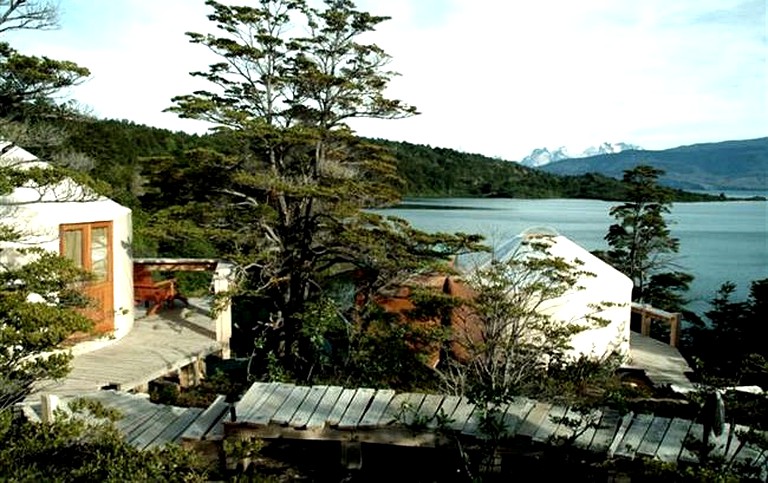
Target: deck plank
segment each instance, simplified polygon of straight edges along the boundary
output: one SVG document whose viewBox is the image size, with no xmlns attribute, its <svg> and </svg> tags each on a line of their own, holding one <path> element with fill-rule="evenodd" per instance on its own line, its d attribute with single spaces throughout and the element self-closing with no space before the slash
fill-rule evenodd
<svg viewBox="0 0 768 483">
<path fill-rule="evenodd" d="M 678 349 L 667 344 L 636 332 L 630 331 L 630 355 L 631 363 L 630 367 L 642 368 L 649 380 L 656 386 L 661 387 L 672 384 L 682 388 L 694 390 L 694 386 L 686 375 L 693 371 Z"/>
<path fill-rule="evenodd" d="M 584 422 L 579 428 L 580 434 L 577 435 L 573 443 L 575 447 L 582 449 L 588 449 L 591 445 L 601 421 L 604 415 L 602 410 L 594 409 L 584 416 Z"/>
<path fill-rule="evenodd" d="M 224 414 L 217 420 L 215 420 L 210 428 L 205 434 L 203 439 L 209 441 L 221 441 L 224 437 L 224 421 L 225 415 Z"/>
<path fill-rule="evenodd" d="M 374 397 L 376 392 L 375 389 L 367 388 L 359 388 L 356 392 L 353 398 L 350 402 L 338 425 L 338 429 L 342 430 L 347 429 L 355 429 L 360 421 L 363 415 L 368 408 Z"/>
<path fill-rule="evenodd" d="M 521 398 L 516 398 L 510 403 L 505 411 L 504 418 L 504 422 L 508 438 L 509 437 L 514 437 L 531 410 L 534 406 L 534 402 L 529 399 L 520 397 Z"/>
<path fill-rule="evenodd" d="M 359 425 L 360 429 L 368 429 L 376 427 L 383 413 L 386 409 L 388 404 L 395 394 L 395 391 L 390 389 L 384 389 L 377 391 L 370 406 L 361 419 Z"/>
<path fill-rule="evenodd" d="M 449 429 L 460 432 L 463 430 L 464 426 L 474 410 L 474 405 L 466 397 L 462 397 L 451 416 L 452 421 L 447 425 Z"/>
<path fill-rule="evenodd" d="M 143 401 L 136 399 L 127 399 L 121 402 L 119 406 L 111 405 L 109 407 L 116 409 L 120 412 L 120 418 L 115 425 L 120 431 L 124 433 L 139 425 L 141 420 L 147 417 L 162 406 L 151 403 L 147 400 Z"/>
<path fill-rule="evenodd" d="M 440 417 L 445 419 L 447 424 L 451 424 L 450 423 L 452 419 L 451 417 L 456 408 L 461 401 L 461 397 L 454 395 L 448 395 L 443 398 L 443 400 L 441 404 L 436 413 L 441 416 Z"/>
<path fill-rule="evenodd" d="M 187 409 L 177 416 L 176 420 L 167 425 L 150 443 L 145 446 L 145 449 L 149 449 L 154 447 L 163 446 L 167 444 L 175 442 L 177 439 L 186 429 L 200 414 L 203 410 L 200 408 L 185 408 Z"/>
<path fill-rule="evenodd" d="M 291 393 L 293 389 L 293 384 L 278 383 L 274 390 L 251 416 L 250 410 L 249 412 L 247 422 L 257 425 L 268 425 L 274 415 L 280 408 Z"/>
<path fill-rule="evenodd" d="M 357 390 L 355 389 L 344 389 L 340 395 L 333 409 L 327 419 L 327 424 L 332 427 L 336 427 L 340 422 L 349 404 L 353 398 Z"/>
<path fill-rule="evenodd" d="M 128 442 L 137 434 L 143 430 L 145 424 L 154 418 L 158 417 L 158 413 L 162 411 L 163 406 L 156 405 L 155 407 L 150 408 L 145 412 L 134 418 L 125 418 L 129 422 L 121 431 Z"/>
<path fill-rule="evenodd" d="M 378 427 L 383 427 L 391 425 L 398 422 L 398 418 L 401 418 L 403 413 L 403 405 L 406 401 L 409 393 L 398 393 L 390 400 L 382 414 L 377 424 Z"/>
<path fill-rule="evenodd" d="M 422 393 L 407 393 L 403 408 L 404 410 L 401 423 L 407 426 L 413 425 L 417 420 L 417 416 L 426 395 Z"/>
<path fill-rule="evenodd" d="M 615 455 L 615 453 L 618 449 L 620 444 L 629 428 L 635 416 L 633 412 L 631 411 L 622 416 L 618 429 L 614 435 L 608 448 L 608 457 L 611 458 Z"/>
<path fill-rule="evenodd" d="M 149 444 L 156 438 L 184 412 L 182 408 L 166 406 L 160 411 L 157 414 L 150 422 L 143 425 L 143 430 L 130 439 L 130 444 L 140 449 L 146 449 Z"/>
<path fill-rule="evenodd" d="M 263 403 L 264 403 L 279 385 L 276 383 L 263 383 L 259 382 L 257 388 L 252 392 L 253 387 L 237 402 L 235 407 L 236 411 L 236 417 L 238 421 L 249 422 L 257 412 Z"/>
<path fill-rule="evenodd" d="M 766 482 L 766 477 L 768 460 L 765 453 L 752 445 L 748 444 L 741 446 L 741 440 L 735 432 L 749 432 L 749 428 L 739 424 L 735 426 L 734 438 L 738 443 L 734 449 L 733 452 L 732 460 L 745 464 L 748 463 L 752 466 L 760 469 L 759 478 Z"/>
<path fill-rule="evenodd" d="M 310 387 L 304 386 L 295 386 L 282 405 L 271 419 L 271 423 L 283 426 L 287 426 L 298 409 L 303 402 L 309 392 Z"/>
<path fill-rule="evenodd" d="M 691 421 L 677 418 L 673 418 L 662 441 L 659 446 L 656 455 L 657 458 L 664 462 L 676 464 L 682 449 L 682 445 L 685 438 L 692 423 Z"/>
<path fill-rule="evenodd" d="M 723 431 L 720 436 L 716 436 L 713 432 L 710 437 L 710 442 L 713 446 L 712 455 L 716 456 L 725 457 L 726 451 L 728 444 L 728 438 L 731 431 L 731 427 L 730 423 L 725 423 L 723 427 Z"/>
<path fill-rule="evenodd" d="M 687 446 L 688 440 L 694 444 L 703 442 L 703 425 L 699 423 L 693 423 L 690 428 L 686 437 L 683 443 L 682 449 L 678 460 L 687 463 L 695 463 L 699 461 L 698 455 Z"/>
<path fill-rule="evenodd" d="M 566 441 L 575 441 L 575 435 L 581 431 L 586 431 L 586 426 L 595 421 L 596 414 L 591 411 L 586 413 L 574 410 L 571 406 L 565 412 L 562 418 L 565 422 L 561 422 L 553 435 L 553 441 L 561 442 Z"/>
<path fill-rule="evenodd" d="M 555 405 L 550 408 L 550 410 L 539 426 L 539 427 L 533 435 L 532 440 L 536 442 L 548 442 L 552 436 L 553 436 L 560 424 L 560 419 L 566 414 L 566 407 Z"/>
<path fill-rule="evenodd" d="M 444 396 L 436 394 L 427 394 L 422 403 L 418 411 L 418 416 L 420 420 L 426 421 L 426 427 L 432 429 L 437 428 L 438 424 L 438 411 L 444 400 Z"/>
<path fill-rule="evenodd" d="M 328 386 L 312 386 L 309 391 L 306 397 L 293 416 L 289 423 L 290 426 L 299 429 L 304 428 L 307 426 L 312 415 L 328 389 Z"/>
<path fill-rule="evenodd" d="M 637 450 L 637 455 L 652 458 L 655 456 L 671 422 L 671 418 L 661 417 L 654 417 L 640 445 Z"/>
<path fill-rule="evenodd" d="M 481 433 L 480 427 L 481 419 L 483 416 L 483 412 L 481 406 L 477 405 L 474 405 L 474 408 L 471 413 L 466 422 L 460 432 L 465 435 L 470 435 L 479 438 L 484 438 L 487 436 Z M 503 417 L 503 413 L 501 416 Z"/>
<path fill-rule="evenodd" d="M 71 370 L 65 378 L 55 381 L 41 381 L 35 385 L 34 392 L 27 400 L 36 400 L 38 393 L 50 393 L 62 396 L 73 396 L 98 391 L 105 385 L 115 384 L 122 390 L 127 391 L 172 372 L 210 354 L 220 352 L 223 345 L 215 340 L 215 325 L 213 319 L 189 311 L 191 315 L 186 319 L 181 316 L 182 309 L 162 310 L 158 315 L 137 320 L 132 330 L 122 338 L 94 351 L 76 355 L 71 362 Z"/>
<path fill-rule="evenodd" d="M 343 388 L 339 386 L 329 386 L 307 422 L 306 427 L 307 430 L 315 430 L 324 428 L 329 417 L 339 398 L 343 391 Z"/>
<path fill-rule="evenodd" d="M 548 403 L 542 402 L 536 402 L 534 406 L 529 413 L 526 418 L 522 423 L 517 435 L 526 438 L 532 438 L 547 417 L 552 406 Z"/>
<path fill-rule="evenodd" d="M 630 426 L 620 442 L 614 454 L 619 457 L 634 459 L 635 455 L 641 444 L 654 418 L 652 414 L 638 414 L 633 419 Z"/>
<path fill-rule="evenodd" d="M 180 436 L 178 439 L 187 441 L 202 440 L 215 421 L 216 421 L 227 411 L 228 407 L 225 396 L 221 395 L 215 399 L 213 403 L 206 408 L 189 426 Z"/>
<path fill-rule="evenodd" d="M 599 453 L 603 453 L 608 450 L 619 425 L 622 419 L 620 414 L 616 410 L 606 409 L 595 432 L 592 442 L 590 443 L 589 450 Z"/>
<path fill-rule="evenodd" d="M 740 451 L 741 440 L 738 435 L 738 432 L 746 430 L 745 426 L 739 425 L 731 425 L 731 441 L 730 445 L 726 454 L 726 461 L 730 462 L 736 460 L 737 453 Z"/>
</svg>

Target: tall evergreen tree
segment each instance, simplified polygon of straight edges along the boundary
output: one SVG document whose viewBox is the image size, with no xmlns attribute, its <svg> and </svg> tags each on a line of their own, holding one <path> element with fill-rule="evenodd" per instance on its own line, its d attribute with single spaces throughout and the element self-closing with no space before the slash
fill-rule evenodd
<svg viewBox="0 0 768 483">
<path fill-rule="evenodd" d="M 609 214 L 618 221 L 610 227 L 605 239 L 608 243 L 609 250 L 601 255 L 612 265 L 632 279 L 634 285 L 633 300 L 644 303 L 649 303 L 668 310 L 680 310 L 684 302 L 681 294 L 686 291 L 693 277 L 686 273 L 673 270 L 674 266 L 673 256 L 679 251 L 679 240 L 672 236 L 665 217 L 670 211 L 672 195 L 669 190 L 658 185 L 657 181 L 664 171 L 649 166 L 641 165 L 625 172 L 622 180 L 625 187 L 625 202 L 612 208 Z"/>
<path fill-rule="evenodd" d="M 240 265 L 251 293 L 266 295 L 272 304 L 270 319 L 278 329 L 273 341 L 294 363 L 302 349 L 300 314 L 306 302 L 323 289 L 323 279 L 343 273 L 354 274 L 359 291 L 357 300 L 366 300 L 375 289 L 477 240 L 476 237 L 434 237 L 418 233 L 401 220 L 389 220 L 362 210 L 392 204 L 397 198 L 397 176 L 393 159 L 383 148 L 355 137 L 346 122 L 357 117 L 396 119 L 416 114 L 416 110 L 400 101 L 386 98 L 383 93 L 393 73 L 384 69 L 390 57 L 377 45 L 361 43 L 360 38 L 386 19 L 357 10 L 350 0 L 326 0 L 318 9 L 301 0 L 260 0 L 257 6 L 230 6 L 207 0 L 220 35 L 188 34 L 192 42 L 205 46 L 222 59 L 206 71 L 192 73 L 211 82 L 217 89 L 176 97 L 170 110 L 184 117 L 205 120 L 217 125 L 219 131 L 230 133 L 234 148 L 226 155 L 203 151 L 192 152 L 176 177 L 187 180 L 188 207 L 175 212 L 188 220 L 192 219 Z M 170 186 L 162 179 L 180 163 L 179 159 L 155 166 L 153 175 L 157 191 L 146 198 L 158 204 L 167 203 Z"/>
</svg>

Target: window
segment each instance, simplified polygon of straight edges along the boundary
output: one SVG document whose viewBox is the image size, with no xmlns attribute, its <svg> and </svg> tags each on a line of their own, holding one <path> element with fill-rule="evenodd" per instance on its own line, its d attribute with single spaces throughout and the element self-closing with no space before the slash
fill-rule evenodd
<svg viewBox="0 0 768 483">
<path fill-rule="evenodd" d="M 77 266 L 91 272 L 94 277 L 94 282 L 106 282 L 111 280 L 110 262 L 111 258 L 111 248 L 110 244 L 111 234 L 111 222 L 96 222 L 98 223 L 61 225 L 61 233 L 60 240 L 62 256 L 72 261 Z"/>
</svg>

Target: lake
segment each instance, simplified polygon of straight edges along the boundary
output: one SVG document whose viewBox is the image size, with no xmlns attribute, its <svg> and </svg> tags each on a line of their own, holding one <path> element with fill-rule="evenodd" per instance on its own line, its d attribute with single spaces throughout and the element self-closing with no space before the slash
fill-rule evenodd
<svg viewBox="0 0 768 483">
<path fill-rule="evenodd" d="M 690 309 L 703 314 L 709 307 L 709 301 L 723 282 L 732 281 L 737 284 L 737 298 L 745 298 L 751 281 L 768 277 L 768 203 L 761 201 L 730 201 L 732 202 L 675 203 L 667 219 L 673 236 L 680 239 L 680 252 L 675 261 L 683 271 L 693 274 L 695 278 L 688 296 L 691 300 Z M 603 237 L 614 220 L 609 215 L 609 209 L 617 203 L 592 200 L 566 199 L 532 200 L 504 199 L 408 199 L 398 207 L 380 212 L 408 219 L 417 228 L 427 231 L 478 233 L 484 235 L 491 246 L 497 245 L 531 227 L 548 227 L 570 238 L 590 250 L 607 248 Z"/>
</svg>

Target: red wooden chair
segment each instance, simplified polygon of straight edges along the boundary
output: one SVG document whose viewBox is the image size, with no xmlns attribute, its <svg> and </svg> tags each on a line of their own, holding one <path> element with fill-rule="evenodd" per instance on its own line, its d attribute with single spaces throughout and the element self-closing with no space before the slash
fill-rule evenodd
<svg viewBox="0 0 768 483">
<path fill-rule="evenodd" d="M 188 305 L 187 299 L 178 292 L 176 279 L 170 279 L 158 281 L 154 281 L 151 272 L 147 269 L 143 267 L 134 269 L 134 299 L 136 303 L 142 303 L 148 308 L 147 315 L 155 315 L 163 305 L 172 306 L 174 300 L 178 299 Z"/>
</svg>

